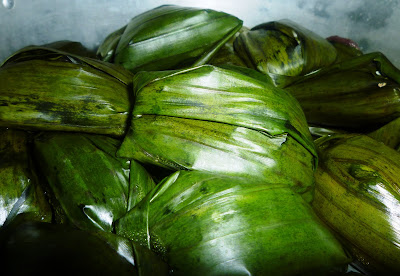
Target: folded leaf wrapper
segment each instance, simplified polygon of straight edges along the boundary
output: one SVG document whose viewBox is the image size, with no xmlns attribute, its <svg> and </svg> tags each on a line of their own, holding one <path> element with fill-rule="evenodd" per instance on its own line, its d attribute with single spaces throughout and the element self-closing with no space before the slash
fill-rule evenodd
<svg viewBox="0 0 400 276">
<path fill-rule="evenodd" d="M 87 230 L 100 230 L 108 232 L 112 232 L 113 221 L 121 217 L 146 195 L 155 185 L 153 181 L 141 165 L 137 162 L 115 157 L 116 152 L 119 141 L 109 137 L 93 135 L 63 134 L 43 134 L 35 139 L 35 156 L 42 172 L 48 181 L 51 192 L 60 205 L 68 220 L 79 228 Z"/>
<path fill-rule="evenodd" d="M 271 76 L 276 75 L 293 76 L 304 75 L 317 69 L 331 64 L 335 61 L 337 53 L 334 47 L 325 39 L 305 28 L 289 20 L 282 20 L 265 23 L 254 27 L 250 31 L 241 33 L 234 42 L 234 49 L 238 54 L 246 63 L 248 67 L 258 70 L 263 73 Z"/>
<path fill-rule="evenodd" d="M 277 184 L 273 182 L 199 172 L 178 171 L 163 181 L 141 202 L 125 216 L 116 222 L 116 233 L 147 246 L 164 257 L 173 269 L 175 275 L 289 275 L 314 272 L 322 275 L 344 266 L 349 261 L 340 245 L 328 230 L 322 226 L 308 204 L 286 184 Z"/>
<path fill-rule="evenodd" d="M 11 222 L 17 215 L 21 215 L 27 219 L 48 222 L 52 221 L 52 212 L 50 206 L 46 200 L 41 186 L 30 161 L 28 149 L 28 134 L 22 131 L 6 129 L 0 129 L 0 227 Z"/>
<path fill-rule="evenodd" d="M 309 123 L 321 126 L 339 127 L 352 129 L 365 132 L 376 128 L 397 118 L 400 114 L 400 70 L 393 66 L 387 58 L 380 53 L 372 53 L 352 58 L 321 69 L 298 79 L 284 89 L 290 92 L 299 102 L 304 112 Z"/>
<path fill-rule="evenodd" d="M 159 70 L 176 69 L 194 65 L 202 65 L 209 61 L 216 51 L 230 39 L 242 27 L 242 21 L 234 16 L 225 13 L 207 9 L 190 8 L 171 5 L 164 5 L 134 17 L 126 26 L 109 35 L 100 47 L 98 53 L 100 58 L 120 64 L 124 67 L 133 72 L 145 70 Z"/>
<path fill-rule="evenodd" d="M 240 34 L 249 30 L 248 28 L 243 26 L 240 30 L 225 43 L 217 52 L 209 62 L 209 64 L 216 65 L 216 66 L 223 65 L 232 65 L 244 67 L 247 67 L 246 63 L 239 56 L 234 49 L 233 43 Z"/>
<path fill-rule="evenodd" d="M 237 71 L 207 65 L 183 70 L 168 72 L 141 72 L 135 75 L 134 84 L 136 99 L 133 111 L 131 126 L 118 152 L 119 156 L 138 160 L 144 163 L 150 163 L 173 169 L 185 169 L 224 173 L 232 175 L 250 176 L 266 178 L 273 177 L 290 178 L 297 192 L 312 194 L 313 173 L 317 160 L 313 143 L 302 111 L 295 99 L 283 90 L 279 89 L 268 83 Z"/>
<path fill-rule="evenodd" d="M 78 56 L 57 50 L 43 47 L 28 47 L 16 53 L 7 60 L 0 69 L 0 126 L 34 130 L 41 130 L 76 131 L 119 136 L 124 134 L 130 108 L 129 89 L 132 79 L 132 74 L 121 67 L 88 58 Z"/>
<path fill-rule="evenodd" d="M 316 172 L 316 188 L 313 206 L 319 216 L 346 241 L 346 245 L 358 259 L 362 263 L 379 275 L 388 275 L 393 272 L 396 276 L 400 271 L 400 187 L 399 183 L 400 167 L 400 153 L 367 136 L 361 135 L 333 135 L 329 137 L 323 137 L 316 141 L 320 158 L 320 165 Z"/>
</svg>

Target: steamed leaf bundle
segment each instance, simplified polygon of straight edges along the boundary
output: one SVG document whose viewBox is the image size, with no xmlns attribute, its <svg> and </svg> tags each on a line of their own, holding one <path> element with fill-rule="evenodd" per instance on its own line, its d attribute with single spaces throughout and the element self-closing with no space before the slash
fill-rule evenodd
<svg viewBox="0 0 400 276">
<path fill-rule="evenodd" d="M 250 31 L 241 33 L 234 43 L 234 49 L 245 62 L 248 67 L 255 69 L 265 74 L 273 76 L 276 75 L 293 76 L 304 75 L 317 69 L 331 64 L 335 61 L 337 53 L 334 47 L 325 39 L 305 28 L 289 20 L 283 20 L 265 23 L 255 26 Z"/>
<path fill-rule="evenodd" d="M 92 230 L 112 231 L 113 221 L 121 217 L 146 195 L 148 191 L 154 187 L 154 183 L 143 167 L 134 160 L 130 161 L 114 156 L 120 141 L 104 136 L 68 134 L 44 134 L 35 139 L 35 153 L 36 159 L 40 166 L 41 171 L 48 181 L 54 204 L 62 210 L 67 220 L 81 229 Z"/>
<path fill-rule="evenodd" d="M 400 250 L 399 246 L 400 240 L 400 187 L 399 183 L 400 167 L 400 153 L 367 136 L 359 135 L 335 135 L 317 140 L 317 144 L 320 161 L 320 165 L 316 172 L 316 187 L 313 205 L 314 209 L 324 221 L 344 239 L 348 247 L 360 262 L 381 275 L 386 275 L 390 272 L 398 274 L 400 270 Z"/>
<path fill-rule="evenodd" d="M 175 275 L 286 275 L 315 273 L 322 275 L 344 267 L 349 260 L 340 245 L 326 228 L 322 226 L 307 203 L 287 185 L 260 179 L 233 177 L 221 174 L 213 174 L 195 171 L 178 171 L 163 181 L 141 202 L 116 223 L 116 233 L 150 248 L 165 258 Z"/>
<path fill-rule="evenodd" d="M 372 53 L 349 59 L 321 69 L 298 79 L 284 89 L 288 91 L 298 100 L 304 112 L 309 123 L 324 126 L 348 128 L 365 131 L 375 129 L 380 126 L 391 121 L 400 116 L 400 70 L 393 66 L 387 58 L 380 53 Z"/>
<path fill-rule="evenodd" d="M 134 84 L 136 99 L 133 111 L 131 126 L 118 152 L 119 156 L 138 160 L 145 163 L 150 163 L 173 169 L 185 169 L 224 173 L 243 176 L 267 178 L 290 178 L 296 192 L 305 193 L 311 199 L 313 180 L 313 172 L 316 162 L 316 155 L 304 116 L 296 100 L 283 90 L 263 81 L 264 77 L 258 79 L 240 72 L 207 65 L 178 71 L 150 72 L 141 72 L 135 75 Z"/>
<path fill-rule="evenodd" d="M 28 219 L 49 222 L 52 220 L 52 212 L 37 178 L 29 157 L 28 144 L 28 135 L 21 131 L 14 130 L 0 129 L 0 227 L 4 224 L 8 224 L 19 214 Z"/>
<path fill-rule="evenodd" d="M 194 65 L 202 65 L 209 61 L 216 51 L 236 33 L 242 27 L 242 21 L 231 15 L 213 10 L 183 7 L 171 5 L 164 5 L 136 16 L 124 27 L 110 34 L 99 48 L 98 53 L 101 59 L 114 62 L 121 65 L 131 71 L 136 72 L 144 70 L 157 70 L 176 69 Z"/>
<path fill-rule="evenodd" d="M 128 92 L 132 77 L 131 73 L 117 66 L 92 59 L 81 57 L 61 51 L 43 47 L 28 47 L 18 52 L 9 58 L 0 69 L 0 126 L 36 130 L 45 130 L 76 131 L 119 136 L 124 134 L 130 108 L 129 92 Z"/>
</svg>

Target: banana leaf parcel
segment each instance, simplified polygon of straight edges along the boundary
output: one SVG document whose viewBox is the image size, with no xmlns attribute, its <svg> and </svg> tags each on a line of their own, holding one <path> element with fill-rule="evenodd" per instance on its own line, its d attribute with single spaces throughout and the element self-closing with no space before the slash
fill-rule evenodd
<svg viewBox="0 0 400 276">
<path fill-rule="evenodd" d="M 339 128 L 345 128 L 364 132 L 373 130 L 395 119 L 400 116 L 400 72 L 382 53 L 372 53 L 352 58 L 321 69 L 300 78 L 285 87 L 299 102 L 310 124 Z"/>
<path fill-rule="evenodd" d="M 316 142 L 320 159 L 320 165 L 316 172 L 316 187 L 313 205 L 314 209 L 323 220 L 344 239 L 345 243 L 357 259 L 377 275 L 387 275 L 391 274 L 398 275 L 400 271 L 400 188 L 399 176 L 400 172 L 400 153 L 367 136 L 361 135 L 333 135 L 321 138 Z"/>
<path fill-rule="evenodd" d="M 136 206 L 123 217 L 116 222 L 116 233 L 148 247 L 163 257 L 171 267 L 174 275 L 309 275 L 323 275 L 340 270 L 349 260 L 341 246 L 327 229 L 322 225 L 314 214 L 309 204 L 305 202 L 301 196 L 291 190 L 290 186 L 261 179 L 245 178 L 195 171 L 177 171 L 163 181 Z"/>
<path fill-rule="evenodd" d="M 292 76 L 304 75 L 325 66 L 332 64 L 336 59 L 337 54 L 335 47 L 325 39 L 305 28 L 289 20 L 281 20 L 261 24 L 254 27 L 249 32 L 242 32 L 236 39 L 234 43 L 234 48 L 237 53 L 248 66 L 272 77 L 275 75 Z"/>
<path fill-rule="evenodd" d="M 148 191 L 154 187 L 154 182 L 138 162 L 115 157 L 119 141 L 106 136 L 60 133 L 44 134 L 35 139 L 35 155 L 36 161 L 40 166 L 40 170 L 47 180 L 49 187 L 49 192 L 52 196 L 52 203 L 59 212 L 59 222 L 69 222 L 81 229 L 88 230 L 100 230 L 108 232 L 113 231 L 113 221 L 121 217 L 146 195 Z"/>
<path fill-rule="evenodd" d="M 101 59 L 114 62 L 121 65 L 132 72 L 174 69 L 195 65 L 202 65 L 209 61 L 219 48 L 227 42 L 242 26 L 241 20 L 229 14 L 208 9 L 189 8 L 171 5 L 164 5 L 136 16 L 124 27 L 110 34 L 99 48 L 98 54 Z"/>
<path fill-rule="evenodd" d="M 0 70 L 0 126 L 34 130 L 59 131 L 75 131 L 120 136 L 124 135 L 130 107 L 129 91 L 132 80 L 132 74 L 121 67 L 96 60 L 44 47 L 28 47 L 18 52 L 5 61 Z"/>
<path fill-rule="evenodd" d="M 264 81 L 263 75 L 253 71 L 261 76 L 260 80 L 237 71 L 207 65 L 177 71 L 143 72 L 136 73 L 134 81 L 135 97 L 131 126 L 117 154 L 122 157 L 132 158 L 144 163 L 149 163 L 172 169 L 198 170 L 253 177 L 281 179 L 289 178 L 293 184 L 293 189 L 312 200 L 313 170 L 317 162 L 314 146 L 302 111 L 295 99 L 289 94 Z"/>
<path fill-rule="evenodd" d="M 28 143 L 28 134 L 22 131 L 7 129 L 0 129 L 0 227 L 11 222 L 18 215 L 25 217 L 26 219 L 49 222 L 52 220 L 52 211 L 46 199 L 42 188 L 37 177 L 29 156 Z"/>
</svg>

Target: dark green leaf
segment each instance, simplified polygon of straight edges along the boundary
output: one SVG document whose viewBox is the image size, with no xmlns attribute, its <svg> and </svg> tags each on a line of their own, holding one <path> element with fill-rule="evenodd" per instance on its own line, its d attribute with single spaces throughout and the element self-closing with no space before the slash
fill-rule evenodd
<svg viewBox="0 0 400 276">
<path fill-rule="evenodd" d="M 308 204 L 287 185 L 265 180 L 256 180 L 249 178 L 241 178 L 198 172 L 180 172 L 175 173 L 161 183 L 138 205 L 116 223 L 117 233 L 150 248 L 164 257 L 173 269 L 175 275 L 288 275 L 314 273 L 321 275 L 347 265 L 348 259 L 340 245 L 328 230 L 321 225 Z"/>
<path fill-rule="evenodd" d="M 316 180 L 316 189 L 313 204 L 314 209 L 325 222 L 346 241 L 346 245 L 360 262 L 375 271 L 376 275 L 397 275 L 400 271 L 400 250 L 398 245 L 400 241 L 400 184 L 399 180 L 400 170 L 400 153 L 367 136 L 361 135 L 334 135 L 321 138 L 316 141 L 321 162 L 315 174 Z"/>
<path fill-rule="evenodd" d="M 363 131 L 363 132 L 374 129 L 400 116 L 400 70 L 393 66 L 387 58 L 380 53 L 371 53 L 344 61 L 321 69 L 298 79 L 284 89 L 288 91 L 298 100 L 303 109 L 309 123 L 321 126 L 327 126 L 339 128 L 349 128 Z"/>
<path fill-rule="evenodd" d="M 332 64 L 336 58 L 336 50 L 327 40 L 307 29 L 289 20 L 283 20 L 265 23 L 258 25 L 247 32 L 240 34 L 234 43 L 235 50 L 250 68 L 256 69 L 266 74 L 292 76 L 303 75 L 325 66 Z"/>
<path fill-rule="evenodd" d="M 28 47 L 10 57 L 0 69 L 0 126 L 37 130 L 51 130 L 78 131 L 119 136 L 124 134 L 130 108 L 129 90 L 132 79 L 131 73 L 121 68 L 88 58 L 83 58 L 57 50 L 40 47 Z"/>
<path fill-rule="evenodd" d="M 123 30 L 119 30 L 109 36 L 100 48 L 103 56 L 108 60 L 107 54 L 113 52 L 113 47 L 120 36 L 117 47 L 115 49 L 115 57 L 114 62 L 123 66 L 132 72 L 136 72 L 144 70 L 159 70 L 176 69 L 194 65 L 202 65 L 209 61 L 222 45 L 223 45 L 242 27 L 242 21 L 232 15 L 207 9 L 202 9 L 182 7 L 170 5 L 164 5 L 134 17 Z"/>
<path fill-rule="evenodd" d="M 19 213 L 28 219 L 49 222 L 52 220 L 52 213 L 50 206 L 46 200 L 43 192 L 30 161 L 28 149 L 28 137 L 27 133 L 20 131 L 4 129 L 0 129 L 0 226 L 10 223 Z"/>
<path fill-rule="evenodd" d="M 68 134 L 43 134 L 35 140 L 35 150 L 37 161 L 43 174 L 47 178 L 51 191 L 59 202 L 68 219 L 75 225 L 82 229 L 112 231 L 113 222 L 122 216 L 139 201 L 155 184 L 140 165 L 133 161 L 114 157 L 120 141 L 103 136 Z"/>
</svg>

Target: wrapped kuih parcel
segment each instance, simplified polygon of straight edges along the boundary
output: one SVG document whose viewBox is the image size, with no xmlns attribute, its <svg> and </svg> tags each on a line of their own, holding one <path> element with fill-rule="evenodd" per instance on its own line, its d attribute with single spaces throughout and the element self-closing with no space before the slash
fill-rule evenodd
<svg viewBox="0 0 400 276">
<path fill-rule="evenodd" d="M 35 138 L 34 145 L 34 155 L 40 172 L 47 181 L 48 191 L 53 207 L 56 212 L 56 220 L 62 223 L 69 223 L 83 230 L 113 232 L 113 221 L 121 217 L 142 199 L 155 185 L 154 181 L 141 165 L 137 161 L 114 157 L 120 141 L 106 136 L 83 134 L 61 133 L 43 133 Z"/>
<path fill-rule="evenodd" d="M 297 99 L 302 107 L 308 122 L 314 125 L 348 129 L 359 132 L 373 130 L 399 117 L 400 113 L 400 70 L 393 65 L 383 54 L 378 52 L 350 57 L 342 61 L 320 69 L 307 75 L 290 80 L 285 88 Z"/>
<path fill-rule="evenodd" d="M 173 71 L 140 72 L 135 75 L 134 82 L 135 103 L 133 108 L 131 125 L 117 154 L 122 157 L 132 158 L 138 161 L 176 170 L 183 169 L 213 172 L 230 175 L 257 177 L 263 179 L 288 179 L 294 191 L 301 193 L 308 202 L 312 201 L 313 185 L 313 174 L 317 161 L 315 149 L 303 112 L 295 99 L 288 93 L 268 83 L 265 76 L 252 70 L 235 67 L 223 68 L 207 65 Z"/>
<path fill-rule="evenodd" d="M 289 20 L 279 20 L 258 25 L 249 30 L 241 33 L 234 42 L 234 48 L 240 58 L 245 62 L 248 67 L 259 71 L 269 76 L 277 83 L 279 76 L 295 76 L 304 75 L 320 68 L 334 63 L 337 57 L 337 52 L 334 46 L 324 38 L 305 28 Z"/>
<path fill-rule="evenodd" d="M 316 142 L 320 160 L 319 166 L 316 172 L 316 184 L 315 197 L 312 205 L 317 214 L 334 230 L 339 234 L 350 251 L 373 275 L 399 275 L 400 251 L 399 247 L 400 239 L 400 186 L 399 182 L 400 168 L 400 153 L 378 141 L 363 135 L 340 134 L 319 138 Z"/>
<path fill-rule="evenodd" d="M 116 221 L 116 233 L 153 250 L 163 257 L 171 267 L 174 275 L 336 275 L 345 269 L 349 260 L 342 247 L 326 227 L 322 225 L 307 202 L 298 194 L 292 190 L 288 182 L 256 178 L 242 177 L 195 171 L 178 171 L 162 181 L 138 204 L 123 217 Z"/>
<path fill-rule="evenodd" d="M 122 136 L 125 132 L 130 107 L 129 92 L 129 86 L 132 81 L 132 74 L 120 67 L 112 64 L 46 47 L 27 47 L 16 53 L 6 60 L 0 69 L 0 127 L 9 127 L 27 130 L 62 131 L 75 131 L 118 136 Z"/>
<path fill-rule="evenodd" d="M 232 37 L 239 31 L 242 26 L 241 20 L 229 14 L 208 9 L 193 8 L 170 5 L 163 5 L 134 17 L 127 25 L 109 35 L 100 46 L 97 53 L 100 59 L 118 64 L 133 72 L 175 69 L 199 65 L 207 63 L 218 50 Z"/>
</svg>

